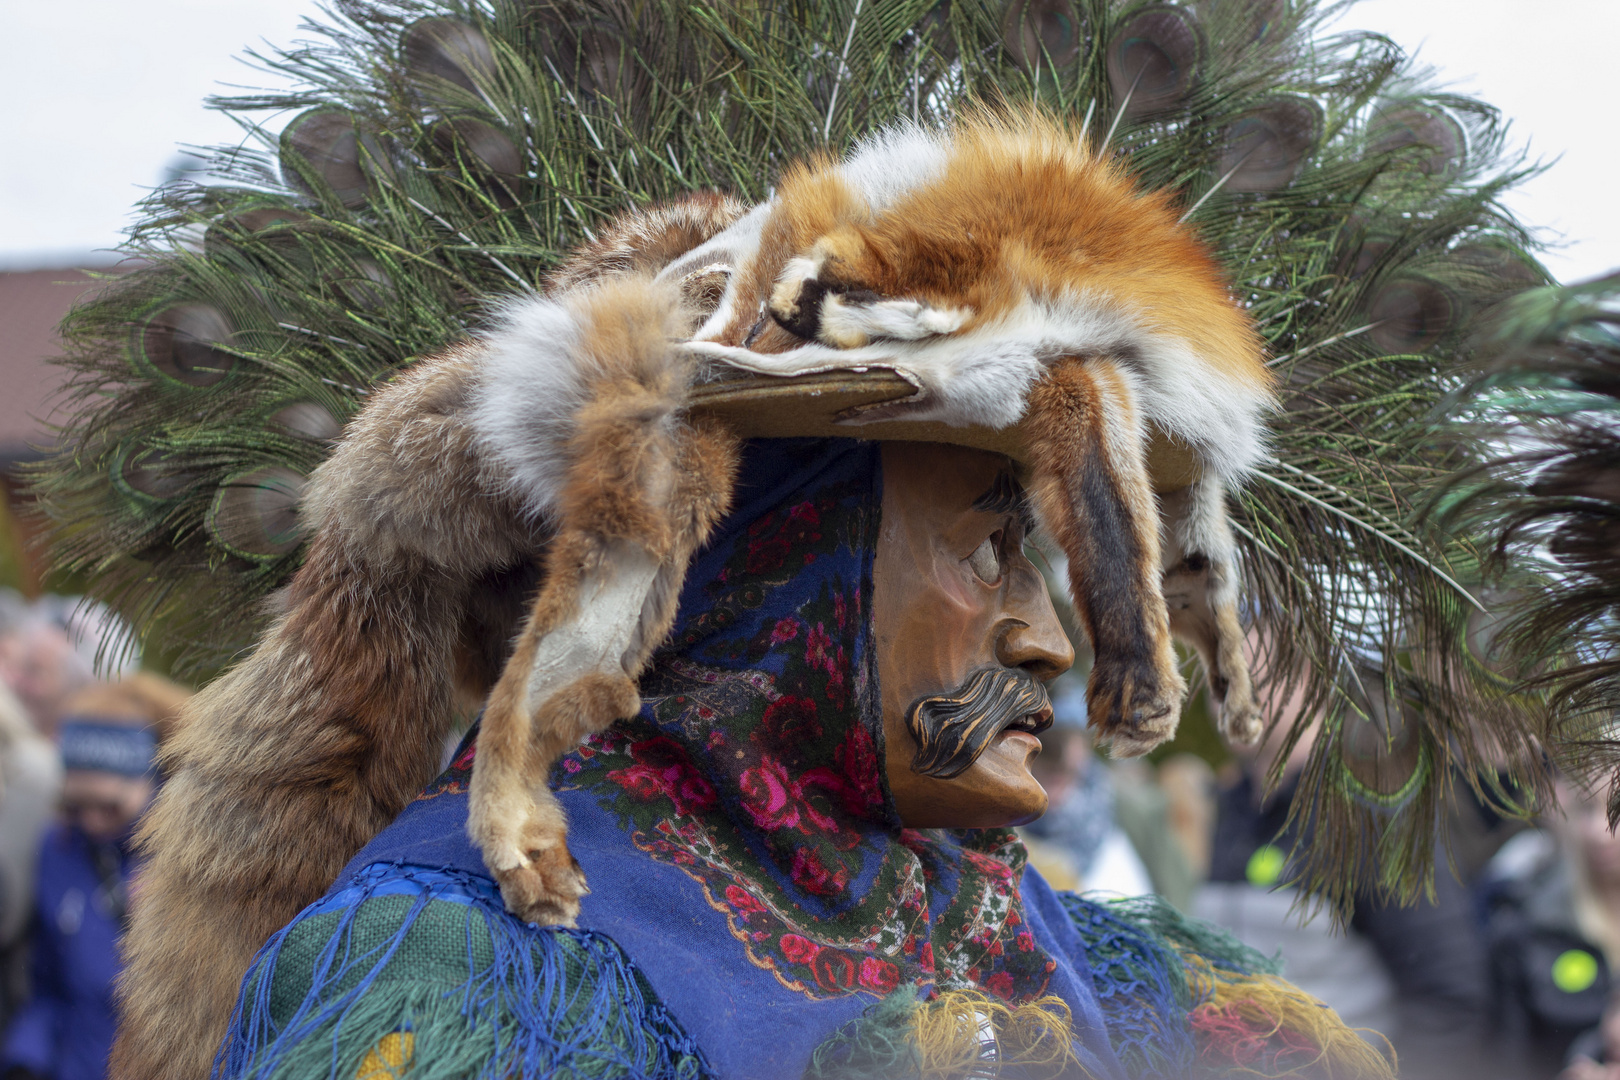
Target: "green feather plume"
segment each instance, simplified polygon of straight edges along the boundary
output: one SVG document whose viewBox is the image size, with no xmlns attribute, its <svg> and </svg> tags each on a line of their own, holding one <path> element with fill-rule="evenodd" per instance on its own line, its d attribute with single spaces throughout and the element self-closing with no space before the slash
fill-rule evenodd
<svg viewBox="0 0 1620 1080">
<path fill-rule="evenodd" d="M 1504 677 L 1549 702 L 1546 748 L 1559 767 L 1576 782 L 1609 778 L 1611 822 L 1620 822 L 1620 750 L 1613 719 L 1620 710 L 1620 274 L 1580 284 L 1531 290 L 1505 304 L 1478 328 L 1478 366 L 1472 379 L 1448 401 L 1451 433 L 1474 453 L 1432 501 L 1433 518 L 1453 531 L 1474 535 L 1487 553 L 1495 602 L 1491 619 L 1480 626 L 1479 645 Z"/>
</svg>

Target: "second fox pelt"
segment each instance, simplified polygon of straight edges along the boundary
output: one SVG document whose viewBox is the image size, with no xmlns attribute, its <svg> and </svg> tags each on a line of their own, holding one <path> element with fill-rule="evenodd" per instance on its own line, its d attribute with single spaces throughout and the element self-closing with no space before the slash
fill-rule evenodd
<svg viewBox="0 0 1620 1080">
<path fill-rule="evenodd" d="M 513 302 L 484 334 L 418 364 L 376 393 L 314 478 L 304 511 L 313 539 L 279 615 L 252 656 L 197 697 L 164 762 L 171 776 L 141 834 L 150 859 L 129 940 L 115 1076 L 202 1080 L 243 973 L 268 935 L 324 890 L 344 863 L 432 776 L 458 691 L 488 698 L 472 789 L 470 830 L 514 913 L 543 923 L 571 923 L 586 885 L 566 847 L 566 826 L 546 784 L 552 763 L 580 739 L 639 708 L 636 679 L 669 628 L 688 560 L 726 510 L 737 448 L 730 433 L 687 412 L 688 388 L 709 367 L 783 375 L 836 368 L 889 368 L 913 384 L 916 394 L 847 420 L 929 420 L 1021 430 L 1034 511 L 1068 556 L 1072 597 L 1097 655 L 1089 692 L 1093 724 L 1123 752 L 1144 752 L 1172 734 L 1185 690 L 1170 645 L 1172 631 L 1192 639 L 1204 659 L 1228 735 L 1252 739 L 1259 723 L 1238 641 L 1235 547 L 1225 517 L 1225 492 L 1259 456 L 1270 385 L 1256 334 L 1167 194 L 1143 194 L 1055 123 L 978 117 L 944 133 L 905 128 L 869 143 L 843 162 L 806 162 L 785 175 L 774 201 L 751 210 L 716 194 L 627 215 L 557 272 L 547 295 Z M 1161 504 L 1150 486 L 1143 448 L 1151 424 L 1193 448 L 1203 479 Z"/>
</svg>

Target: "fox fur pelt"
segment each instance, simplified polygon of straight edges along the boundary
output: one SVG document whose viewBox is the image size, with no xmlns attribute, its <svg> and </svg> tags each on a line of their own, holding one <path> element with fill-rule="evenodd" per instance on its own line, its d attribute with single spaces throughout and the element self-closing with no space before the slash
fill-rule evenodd
<svg viewBox="0 0 1620 1080">
<path fill-rule="evenodd" d="M 1118 167 L 1098 159 L 1071 131 L 1038 117 L 1013 119 L 984 114 L 943 133 L 906 127 L 869 141 L 846 162 L 814 162 L 790 168 L 768 213 L 747 216 L 676 265 L 728 259 L 738 265 L 732 288 L 693 343 L 704 356 L 775 375 L 875 366 L 895 370 L 918 388 L 912 399 L 863 410 L 848 422 L 907 419 L 1002 428 L 1021 423 L 1029 443 L 1036 511 L 1068 557 L 1072 600 L 1097 654 L 1087 693 L 1090 724 L 1121 753 L 1144 753 L 1174 733 L 1185 691 L 1171 647 L 1172 628 L 1186 636 L 1204 659 L 1225 735 L 1244 742 L 1259 735 L 1259 716 L 1239 646 L 1236 551 L 1225 513 L 1225 493 L 1264 453 L 1262 418 L 1272 404 L 1272 383 L 1253 324 L 1232 300 L 1210 252 L 1180 223 L 1169 193 L 1139 193 Z M 1169 506 L 1167 545 L 1143 460 L 1148 422 L 1194 449 L 1203 478 Z M 1177 581 L 1178 618 L 1166 611 L 1161 573 Z M 774 327 L 752 317 L 768 311 Z"/>
<path fill-rule="evenodd" d="M 711 235 L 738 214 L 731 200 L 705 196 L 624 220 L 560 273 L 575 283 L 540 300 L 508 306 L 490 332 L 416 364 L 375 394 L 313 477 L 302 508 L 315 536 L 275 620 L 249 658 L 194 697 L 162 763 L 169 777 L 138 834 L 147 854 L 118 988 L 122 1016 L 110 1073 L 126 1080 L 201 1080 L 208 1075 L 246 968 L 267 937 L 323 892 L 349 858 L 399 812 L 439 768 L 458 687 L 481 699 L 493 687 L 483 759 L 512 764 L 495 778 L 483 767 L 475 799 L 490 813 L 516 803 L 543 815 L 549 796 L 535 755 L 561 753 L 557 731 L 505 730 L 503 716 L 525 727 L 533 711 L 499 709 L 501 701 L 529 702 L 521 675 L 495 685 L 531 599 L 539 603 L 519 643 L 519 656 L 533 657 L 541 633 L 561 643 L 570 626 L 584 631 L 560 659 L 589 678 L 548 689 L 573 692 L 574 715 L 607 724 L 592 708 L 623 709 L 640 660 L 666 629 L 683 559 L 723 508 L 732 454 L 726 435 L 686 423 L 680 414 L 692 361 L 671 346 L 691 329 L 693 316 L 678 286 L 652 282 L 636 260 L 672 237 Z M 635 605 L 636 640 L 603 642 L 580 617 L 614 557 L 655 569 Z M 478 837 L 485 851 L 508 852 L 528 843 L 520 815 Z M 604 643 L 636 655 L 615 680 L 589 651 Z M 619 272 L 596 283 L 580 263 L 600 259 Z"/>
<path fill-rule="evenodd" d="M 490 331 L 417 364 L 374 395 L 313 479 L 303 508 L 314 538 L 278 617 L 250 657 L 195 698 L 163 762 L 171 777 L 140 833 L 148 856 L 119 989 L 124 1017 L 111 1068 L 117 1080 L 203 1080 L 246 967 L 265 938 L 324 890 L 344 863 L 403 807 L 437 767 L 458 689 L 487 701 L 468 824 L 511 910 L 527 920 L 570 924 L 585 888 L 547 780 L 553 762 L 584 736 L 639 708 L 636 679 L 670 626 L 688 560 L 727 508 L 737 448 L 730 433 L 687 414 L 692 383 L 728 367 L 775 375 L 877 367 L 902 375 L 917 393 L 845 419 L 923 420 L 1024 431 L 1035 513 L 1068 557 L 1071 594 L 1097 655 L 1089 692 L 1093 724 L 1123 752 L 1143 752 L 1172 735 L 1185 689 L 1171 650 L 1172 631 L 1194 640 L 1231 737 L 1254 738 L 1259 720 L 1239 645 L 1236 553 L 1225 515 L 1225 492 L 1260 455 L 1271 387 L 1257 338 L 1204 249 L 1178 222 L 1169 195 L 1143 194 L 1055 123 L 975 117 L 946 132 L 904 128 L 867 143 L 845 162 L 815 161 L 790 169 L 773 200 L 750 210 L 714 194 L 627 215 L 556 272 L 546 295 L 511 302 Z M 1150 423 L 1193 448 L 1203 478 L 1161 504 L 1150 487 L 1143 448 Z"/>
</svg>

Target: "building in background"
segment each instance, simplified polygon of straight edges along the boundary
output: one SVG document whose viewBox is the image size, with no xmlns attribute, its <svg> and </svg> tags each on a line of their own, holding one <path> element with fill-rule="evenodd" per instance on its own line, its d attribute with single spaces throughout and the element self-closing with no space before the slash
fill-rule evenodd
<svg viewBox="0 0 1620 1080">
<path fill-rule="evenodd" d="M 49 421 L 64 373 L 48 361 L 62 350 L 56 328 L 75 302 L 99 285 L 96 273 L 73 267 L 0 272 L 0 497 L 0 587 L 9 585 L 32 597 L 40 591 L 44 567 L 42 555 L 30 542 L 30 525 L 17 467 L 40 456 L 41 449 L 54 441 Z"/>
</svg>

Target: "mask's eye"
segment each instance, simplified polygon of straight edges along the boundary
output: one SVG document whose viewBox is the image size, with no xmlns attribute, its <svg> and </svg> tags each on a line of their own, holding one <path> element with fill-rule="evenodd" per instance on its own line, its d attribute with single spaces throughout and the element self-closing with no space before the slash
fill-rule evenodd
<svg viewBox="0 0 1620 1080">
<path fill-rule="evenodd" d="M 995 585 L 1001 580 L 1002 572 L 1000 546 L 1003 533 L 999 530 L 982 542 L 967 559 L 970 567 L 978 578 L 987 585 Z"/>
</svg>

